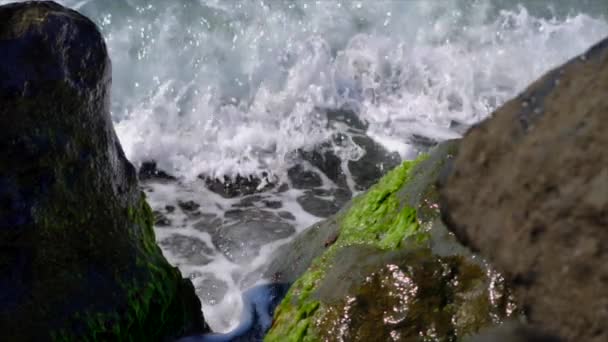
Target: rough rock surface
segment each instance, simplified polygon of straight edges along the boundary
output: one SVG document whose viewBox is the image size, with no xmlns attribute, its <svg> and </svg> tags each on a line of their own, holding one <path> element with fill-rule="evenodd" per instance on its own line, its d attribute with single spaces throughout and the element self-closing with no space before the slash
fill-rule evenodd
<svg viewBox="0 0 608 342">
<path fill-rule="evenodd" d="M 450 227 L 460 239 L 489 258 L 494 265 L 507 274 L 530 322 L 570 341 L 608 341 L 608 213 L 608 40 L 604 40 L 582 55 L 553 70 L 531 85 L 528 89 L 495 112 L 492 117 L 470 130 L 463 139 L 442 193 L 442 210 Z"/>
<path fill-rule="evenodd" d="M 422 156 L 419 160 L 407 162 L 390 172 L 367 192 L 356 198 L 334 217 L 305 231 L 291 243 L 278 251 L 265 276 L 279 283 L 294 283 L 275 313 L 275 321 L 264 341 L 404 341 L 426 339 L 452 341 L 465 337 L 516 313 L 509 291 L 505 287 L 501 276 L 473 258 L 442 225 L 438 213 L 436 183 L 445 160 L 451 157 L 456 143 L 448 142 L 439 146 L 428 156 Z"/>
<path fill-rule="evenodd" d="M 151 211 L 138 187 L 136 171 L 125 157 L 113 130 L 109 114 L 110 64 L 102 36 L 90 20 L 53 2 L 29 2 L 0 6 L 0 197 L 0 334 L 5 341 L 88 340 L 105 340 L 162 341 L 205 330 L 198 300 L 190 281 L 184 280 L 178 270 L 167 263 L 155 242 Z"/>
</svg>

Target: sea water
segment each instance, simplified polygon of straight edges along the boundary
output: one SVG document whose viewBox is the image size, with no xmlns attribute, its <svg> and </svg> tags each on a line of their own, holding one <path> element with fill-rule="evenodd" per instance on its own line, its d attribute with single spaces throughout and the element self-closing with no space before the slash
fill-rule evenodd
<svg viewBox="0 0 608 342">
<path fill-rule="evenodd" d="M 325 141 L 341 161 L 356 160 L 367 152 L 353 144 L 335 144 L 336 126 L 329 125 L 322 110 L 346 108 L 368 125 L 365 134 L 403 159 L 413 158 L 420 150 L 412 136 L 433 142 L 459 137 L 469 126 L 487 117 L 493 110 L 525 88 L 531 81 L 608 35 L 608 3 L 602 0 L 572 1 L 501 0 L 455 1 L 402 0 L 390 1 L 171 0 L 66 0 L 57 2 L 80 11 L 96 22 L 105 36 L 113 66 L 112 113 L 115 128 L 128 158 L 136 165 L 154 160 L 158 168 L 178 178 L 174 181 L 151 181 L 143 183 L 150 203 L 162 218 L 157 221 L 156 236 L 167 258 L 195 283 L 207 321 L 215 331 L 227 331 L 237 325 L 242 307 L 240 292 L 264 280 L 261 276 L 273 250 L 322 217 L 301 207 L 302 189 L 273 190 L 252 199 L 248 210 L 240 211 L 243 197 L 227 198 L 209 190 L 201 178 L 252 176 L 291 184 L 287 174 L 290 167 L 302 162 L 294 151 L 313 150 Z M 332 188 L 332 180 L 321 174 L 323 190 Z M 347 184 L 354 195 L 358 192 L 351 179 Z"/>
</svg>

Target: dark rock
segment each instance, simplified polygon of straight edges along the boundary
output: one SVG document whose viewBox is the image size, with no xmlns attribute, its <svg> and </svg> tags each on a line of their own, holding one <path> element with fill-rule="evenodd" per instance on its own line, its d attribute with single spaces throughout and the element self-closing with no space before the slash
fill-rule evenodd
<svg viewBox="0 0 608 342">
<path fill-rule="evenodd" d="M 225 212 L 225 218 L 234 222 L 210 229 L 207 232 L 211 234 L 214 245 L 230 260 L 242 264 L 250 263 L 259 253 L 261 247 L 271 242 L 289 237 L 295 232 L 294 227 L 271 212 L 255 209 L 242 210 L 238 209 Z"/>
<path fill-rule="evenodd" d="M 183 279 L 179 271 L 167 263 L 155 242 L 152 213 L 137 185 L 137 172 L 125 157 L 111 124 L 109 109 L 110 63 L 102 36 L 90 20 L 53 2 L 27 2 L 0 6 L 0 137 L 0 328 L 2 339 L 7 341 L 90 340 L 130 340 L 153 341 L 168 340 L 206 329 L 192 283 Z"/>
<path fill-rule="evenodd" d="M 331 190 L 315 189 L 307 191 L 301 196 L 296 199 L 298 203 L 304 211 L 316 216 L 326 218 L 338 212 L 350 199 L 352 195 L 349 190 L 341 188 L 336 188 Z M 329 199 L 326 197 L 332 197 Z"/>
<path fill-rule="evenodd" d="M 167 227 L 171 226 L 171 220 L 165 216 L 162 212 L 158 211 L 153 211 L 154 221 L 154 225 L 158 227 Z"/>
<path fill-rule="evenodd" d="M 466 340 L 468 342 L 560 342 L 564 340 L 535 328 L 526 325 L 518 322 L 511 321 L 503 324 L 501 326 L 485 329 L 478 334 Z"/>
<path fill-rule="evenodd" d="M 288 176 L 293 188 L 298 189 L 311 189 L 315 187 L 320 187 L 323 183 L 321 178 L 316 172 L 311 170 L 307 170 L 301 165 L 295 165 L 288 170 Z"/>
<path fill-rule="evenodd" d="M 159 244 L 169 250 L 179 258 L 183 259 L 185 264 L 201 266 L 199 265 L 205 265 L 212 261 L 215 252 L 212 247 L 208 246 L 205 242 L 193 237 L 178 234 L 174 234 L 161 240 Z"/>
<path fill-rule="evenodd" d="M 426 248 L 410 251 L 383 252 L 364 246 L 350 246 L 340 250 L 335 258 L 336 267 L 323 279 L 314 295 L 323 303 L 327 303 L 321 318 L 314 322 L 318 340 L 367 341 L 414 340 L 423 339 L 456 340 L 465 331 L 475 331 L 492 323 L 492 316 L 505 316 L 506 304 L 492 306 L 487 284 L 482 280 L 484 271 L 480 266 L 466 261 L 462 256 L 437 257 Z"/>
<path fill-rule="evenodd" d="M 348 188 L 347 183 L 346 176 L 342 167 L 342 162 L 338 156 L 334 152 L 331 143 L 322 143 L 314 149 L 310 151 L 304 150 L 298 150 L 299 157 L 305 161 L 309 162 L 313 166 L 317 168 L 339 187 Z"/>
<path fill-rule="evenodd" d="M 279 209 L 283 206 L 281 201 L 276 200 L 265 200 L 261 202 L 265 205 L 264 206 L 270 209 Z"/>
<path fill-rule="evenodd" d="M 494 113 L 491 118 L 471 129 L 463 139 L 442 191 L 442 209 L 447 223 L 460 239 L 492 261 L 494 265 L 505 272 L 531 324 L 569 341 L 608 341 L 608 214 L 608 83 L 608 40 L 604 40 L 585 54 L 546 74 L 515 99 L 508 102 Z"/>
<path fill-rule="evenodd" d="M 210 213 L 202 213 L 198 216 L 198 220 L 193 226 L 195 229 L 204 232 L 209 232 L 213 231 L 221 226 L 223 222 L 222 218 L 218 217 L 216 214 Z"/>
<path fill-rule="evenodd" d="M 339 220 L 336 215 L 329 218 L 308 228 L 289 243 L 282 246 L 273 254 L 271 261 L 264 273 L 264 278 L 277 282 L 292 283 L 305 272 L 310 265 L 313 259 L 322 254 L 327 248 L 326 241 L 333 240 L 339 235 Z M 345 207 L 342 211 L 347 211 L 349 207 Z"/>
<path fill-rule="evenodd" d="M 369 126 L 367 122 L 365 122 L 359 118 L 357 114 L 353 110 L 346 108 L 341 109 L 328 109 L 324 110 L 328 121 L 328 126 L 335 126 L 336 123 L 343 123 L 348 127 L 356 131 L 363 132 L 367 130 Z"/>
<path fill-rule="evenodd" d="M 178 206 L 185 212 L 193 212 L 200 208 L 200 204 L 197 203 L 191 200 L 187 201 L 178 201 Z"/>
<path fill-rule="evenodd" d="M 294 220 L 296 219 L 294 215 L 291 213 L 287 211 L 280 211 L 276 214 L 280 217 L 287 220 Z"/>
<path fill-rule="evenodd" d="M 320 144 L 311 150 L 298 150 L 298 156 L 303 160 L 309 163 L 329 178 L 338 188 L 348 188 L 345 170 L 346 166 L 355 183 L 356 190 L 364 190 L 368 188 L 381 178 L 384 174 L 398 165 L 402 160 L 397 152 L 390 152 L 365 134 L 368 125 L 359 119 L 355 112 L 347 109 L 326 110 L 329 126 L 337 130 L 331 140 Z M 288 170 L 289 179 L 295 189 L 309 189 L 321 186 L 322 181 L 319 175 L 313 170 L 306 169 L 299 164 Z M 335 146 L 342 146 L 346 144 L 355 144 L 364 151 L 363 156 L 357 160 L 343 161 L 334 152 Z"/>
<path fill-rule="evenodd" d="M 385 174 L 401 163 L 401 159 L 398 153 L 394 152 L 389 152 L 383 147 L 367 136 L 352 136 L 353 142 L 363 149 L 365 152 L 363 156 L 357 160 L 348 161 L 348 168 L 356 185 L 356 190 L 365 190 L 374 184 Z"/>
<path fill-rule="evenodd" d="M 157 165 L 155 161 L 147 161 L 142 163 L 139 169 L 138 175 L 140 180 L 144 181 L 149 180 L 156 180 L 173 181 L 177 179 L 175 177 L 162 170 L 157 169 Z"/>
<path fill-rule="evenodd" d="M 238 202 L 238 203 L 233 205 L 233 207 L 237 208 L 241 208 L 254 207 L 256 203 L 261 201 L 263 197 L 259 195 L 251 195 L 245 197 Z"/>
<path fill-rule="evenodd" d="M 408 139 L 410 143 L 417 147 L 419 150 L 426 151 L 435 146 L 439 143 L 437 140 L 429 137 L 417 134 L 414 134 Z M 458 126 L 453 128 L 450 126 L 452 129 L 456 130 L 459 128 Z"/>
<path fill-rule="evenodd" d="M 239 175 L 233 178 L 225 176 L 223 179 L 211 178 L 202 175 L 198 177 L 204 180 L 206 185 L 209 190 L 220 195 L 225 198 L 232 198 L 264 192 L 271 189 L 276 185 L 266 176 L 262 176 L 262 178 L 251 176 L 246 177 Z"/>
</svg>

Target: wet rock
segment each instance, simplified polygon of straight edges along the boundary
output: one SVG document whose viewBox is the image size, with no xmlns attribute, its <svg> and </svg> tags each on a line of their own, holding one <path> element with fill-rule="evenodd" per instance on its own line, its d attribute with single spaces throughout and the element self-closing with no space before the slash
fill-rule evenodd
<svg viewBox="0 0 608 342">
<path fill-rule="evenodd" d="M 443 226 L 437 204 L 438 196 L 436 184 L 446 163 L 453 155 L 456 142 L 446 142 L 435 148 L 430 155 L 421 156 L 418 160 L 405 163 L 390 172 L 364 194 L 353 199 L 344 209 L 328 219 L 308 229 L 275 253 L 264 276 L 271 281 L 293 283 L 275 314 L 275 321 L 265 340 L 270 341 L 342 340 L 355 341 L 415 340 L 422 338 L 445 341 L 460 340 L 484 327 L 498 324 L 504 319 L 518 314 L 513 298 L 501 275 L 473 256 Z"/>
<path fill-rule="evenodd" d="M 166 215 L 159 211 L 153 211 L 154 221 L 154 225 L 157 227 L 167 227 L 171 226 L 172 223 L 170 219 L 165 216 Z"/>
<path fill-rule="evenodd" d="M 152 341 L 171 340 L 189 333 L 206 330 L 200 309 L 200 303 L 189 280 L 184 280 L 177 269 L 168 264 L 155 242 L 152 213 L 137 185 L 137 172 L 125 157 L 111 124 L 109 109 L 110 63 L 102 36 L 90 20 L 53 2 L 26 2 L 0 6 L 0 155 L 0 332 L 4 341 L 93 340 L 131 340 Z"/>
<path fill-rule="evenodd" d="M 213 231 L 222 225 L 223 221 L 222 218 L 215 214 L 211 213 L 202 213 L 197 217 L 197 221 L 193 226 L 195 229 L 203 232 L 209 232 Z"/>
<path fill-rule="evenodd" d="M 154 180 L 173 181 L 177 179 L 175 177 L 162 170 L 157 169 L 157 165 L 155 161 L 147 161 L 142 163 L 139 169 L 138 175 L 140 180 L 143 181 Z"/>
<path fill-rule="evenodd" d="M 280 211 L 276 214 L 280 217 L 287 220 L 291 220 L 293 221 L 296 219 L 294 215 L 291 213 L 287 211 Z"/>
<path fill-rule="evenodd" d="M 363 132 L 367 130 L 369 126 L 367 122 L 361 120 L 355 111 L 347 108 L 341 109 L 327 109 L 323 111 L 325 111 L 329 126 L 335 126 L 336 123 L 343 123 L 348 127 L 356 131 Z"/>
<path fill-rule="evenodd" d="M 608 111 L 608 40 L 604 40 L 586 53 L 551 71 L 534 83 L 520 95 L 497 110 L 491 118 L 471 129 L 464 138 L 442 191 L 442 211 L 450 227 L 460 239 L 492 261 L 496 267 L 505 271 L 531 324 L 569 341 L 608 341 L 608 228 Z"/>
<path fill-rule="evenodd" d="M 265 205 L 264 206 L 270 209 L 279 209 L 283 206 L 281 201 L 275 200 L 265 200 L 261 202 Z"/>
<path fill-rule="evenodd" d="M 296 199 L 298 203 L 304 211 L 316 216 L 326 218 L 338 212 L 351 197 L 351 193 L 349 190 L 341 188 L 337 188 L 332 190 L 316 189 L 307 191 Z"/>
<path fill-rule="evenodd" d="M 214 249 L 206 244 L 205 242 L 193 237 L 178 234 L 174 234 L 161 240 L 159 244 L 167 250 L 170 250 L 172 254 L 181 259 L 183 259 L 185 264 L 201 266 L 211 262 L 215 253 Z"/>
<path fill-rule="evenodd" d="M 367 136 L 353 136 L 352 141 L 365 151 L 363 156 L 357 160 L 348 161 L 348 168 L 356 185 L 355 189 L 360 191 L 365 190 L 374 184 L 387 172 L 400 164 L 401 159 L 398 153 L 394 152 L 389 152 L 383 147 Z"/>
<path fill-rule="evenodd" d="M 193 212 L 200 208 L 200 204 L 197 203 L 191 200 L 187 201 L 178 201 L 178 207 L 184 211 L 185 212 Z"/>
<path fill-rule="evenodd" d="M 197 224 L 196 229 L 203 229 L 211 235 L 214 245 L 220 251 L 230 260 L 240 264 L 246 264 L 250 262 L 258 255 L 261 248 L 271 242 L 289 237 L 295 232 L 295 228 L 290 224 L 271 212 L 257 209 L 236 209 L 227 211 L 224 213 L 225 220 L 223 224 L 215 227 L 205 226 Z"/>
<path fill-rule="evenodd" d="M 420 150 L 425 151 L 427 151 L 438 144 L 439 142 L 435 139 L 426 136 L 415 134 L 414 134 L 409 138 L 409 142 L 415 146 Z M 460 126 L 450 126 L 450 128 L 456 130 L 454 131 L 458 131 L 461 130 Z"/>
<path fill-rule="evenodd" d="M 313 150 L 309 151 L 303 150 L 298 150 L 299 157 L 319 170 L 338 187 L 348 188 L 346 176 L 342 167 L 342 162 L 338 156 L 334 152 L 331 143 L 322 143 Z"/>
<path fill-rule="evenodd" d="M 225 198 L 232 198 L 264 192 L 271 189 L 276 185 L 266 175 L 261 178 L 254 176 L 245 177 L 238 174 L 235 178 L 230 178 L 226 176 L 222 179 L 210 178 L 202 175 L 198 178 L 204 179 L 206 185 L 209 190 L 220 195 Z"/>
<path fill-rule="evenodd" d="M 339 188 L 349 188 L 346 176 L 345 168 L 348 168 L 348 172 L 352 177 L 357 190 L 364 190 L 368 188 L 381 178 L 384 174 L 398 165 L 401 161 L 398 153 L 388 151 L 382 146 L 366 135 L 368 124 L 360 120 L 354 111 L 345 109 L 327 110 L 328 126 L 337 130 L 330 141 L 320 144 L 311 150 L 298 150 L 299 157 L 321 172 Z M 294 188 L 301 189 L 311 189 L 322 185 L 322 180 L 315 170 L 306 169 L 300 165 L 296 165 L 287 172 Z M 357 160 L 343 161 L 335 154 L 335 147 L 345 146 L 347 144 L 354 144 L 364 151 L 362 157 Z"/>
<path fill-rule="evenodd" d="M 256 203 L 259 203 L 262 199 L 263 197 L 259 195 L 249 195 L 251 196 L 247 196 L 242 199 L 237 203 L 233 205 L 233 207 L 238 208 L 240 208 L 255 207 Z"/>
<path fill-rule="evenodd" d="M 288 176 L 293 188 L 298 189 L 310 189 L 324 185 L 321 178 L 314 170 L 307 170 L 301 165 L 295 165 L 288 170 Z"/>
<path fill-rule="evenodd" d="M 478 265 L 467 261 L 461 256 L 437 257 L 426 248 L 393 252 L 384 252 L 363 246 L 341 248 L 335 258 L 335 267 L 322 281 L 313 295 L 326 304 L 313 324 L 319 340 L 333 339 L 347 341 L 401 341 L 424 339 L 456 340 L 467 333 L 493 323 L 493 317 L 506 317 L 508 301 L 492 304 L 488 280 L 484 278 L 484 270 Z"/>
<path fill-rule="evenodd" d="M 336 216 L 331 217 L 308 228 L 303 232 L 296 236 L 293 241 L 280 247 L 277 251 L 275 251 L 267 268 L 264 272 L 264 278 L 274 282 L 293 283 L 302 275 L 311 264 L 313 259 L 321 255 L 328 247 L 327 242 L 334 241 L 339 236 L 340 220 Z M 347 211 L 348 207 L 342 210 Z"/>
<path fill-rule="evenodd" d="M 510 321 L 500 326 L 482 330 L 480 333 L 465 340 L 467 342 L 560 342 L 564 340 L 554 335 L 549 334 L 536 328 L 534 328 L 520 322 L 514 321 Z"/>
</svg>

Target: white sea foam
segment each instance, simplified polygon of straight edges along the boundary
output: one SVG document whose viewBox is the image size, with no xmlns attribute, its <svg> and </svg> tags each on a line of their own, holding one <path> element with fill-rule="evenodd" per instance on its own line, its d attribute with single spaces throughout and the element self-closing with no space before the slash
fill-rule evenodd
<svg viewBox="0 0 608 342">
<path fill-rule="evenodd" d="M 190 180 L 201 173 L 214 175 L 280 173 L 290 161 L 288 157 L 294 149 L 310 147 L 330 134 L 316 108 L 348 105 L 370 124 L 371 133 L 382 141 L 404 141 L 414 133 L 438 139 L 452 138 L 459 134 L 449 129 L 452 122 L 471 124 L 478 121 L 545 71 L 580 52 L 608 33 L 608 22 L 597 13 L 578 13 L 575 9 L 554 19 L 546 10 L 535 16 L 525 7 L 486 1 L 373 1 L 330 1 L 286 2 L 186 1 L 156 2 L 131 0 L 110 5 L 98 1 L 76 2 L 85 13 L 91 13 L 104 29 L 114 67 L 114 115 L 117 131 L 128 156 L 136 163 L 149 159 L 155 159 L 162 168 Z"/>
</svg>

